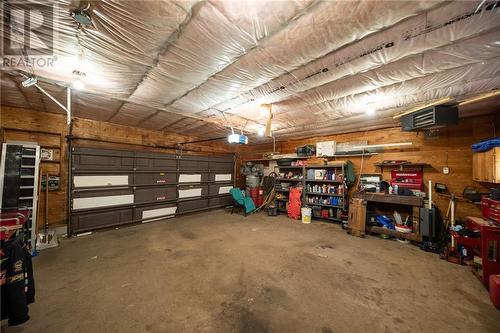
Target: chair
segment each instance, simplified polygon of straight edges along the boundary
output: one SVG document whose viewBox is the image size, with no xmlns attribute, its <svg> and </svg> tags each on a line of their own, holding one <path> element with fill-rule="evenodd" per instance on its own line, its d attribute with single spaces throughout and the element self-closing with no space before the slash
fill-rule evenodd
<svg viewBox="0 0 500 333">
<path fill-rule="evenodd" d="M 256 209 L 253 201 L 250 197 L 245 197 L 244 193 L 241 189 L 237 188 L 232 188 L 230 191 L 233 201 L 233 206 L 231 212 L 232 213 L 233 213 L 235 208 L 243 208 L 243 210 L 246 217 L 248 213 L 249 213 Z"/>
</svg>

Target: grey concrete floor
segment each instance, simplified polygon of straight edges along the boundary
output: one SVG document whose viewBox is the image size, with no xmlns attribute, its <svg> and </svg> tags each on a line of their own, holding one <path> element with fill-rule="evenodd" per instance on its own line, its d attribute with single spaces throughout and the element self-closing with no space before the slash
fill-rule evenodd
<svg viewBox="0 0 500 333">
<path fill-rule="evenodd" d="M 100 232 L 87 236 L 63 240 L 58 248 L 46 250 L 34 261 L 37 287 L 36 303 L 30 306 L 31 320 L 20 327 L 2 327 L 5 332 L 240 332 L 248 333 L 277 332 L 500 332 L 500 314 L 489 301 L 488 293 L 467 268 L 444 262 L 436 255 L 423 252 L 416 247 L 374 237 L 363 239 L 347 235 L 338 225 L 322 223 L 302 224 L 283 217 L 269 217 L 262 214 L 245 217 L 220 210 L 114 230 Z"/>
</svg>

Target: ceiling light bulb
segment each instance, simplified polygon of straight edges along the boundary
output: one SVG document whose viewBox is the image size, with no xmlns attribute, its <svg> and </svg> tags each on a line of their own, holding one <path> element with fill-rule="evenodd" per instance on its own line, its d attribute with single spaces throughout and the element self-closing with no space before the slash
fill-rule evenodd
<svg viewBox="0 0 500 333">
<path fill-rule="evenodd" d="M 81 90 L 85 88 L 85 86 L 83 82 L 80 80 L 78 79 L 74 81 L 73 80 L 72 87 L 77 90 Z"/>
<path fill-rule="evenodd" d="M 371 115 L 370 116 L 375 114 L 375 109 L 371 106 L 367 106 L 366 109 L 366 111 L 365 111 L 367 115 Z"/>
<path fill-rule="evenodd" d="M 261 117 L 267 117 L 269 112 L 268 110 L 269 109 L 265 107 L 261 107 L 260 110 Z"/>
<path fill-rule="evenodd" d="M 263 127 L 259 127 L 258 130 L 258 135 L 260 136 L 264 136 L 265 132 L 265 128 Z"/>
</svg>

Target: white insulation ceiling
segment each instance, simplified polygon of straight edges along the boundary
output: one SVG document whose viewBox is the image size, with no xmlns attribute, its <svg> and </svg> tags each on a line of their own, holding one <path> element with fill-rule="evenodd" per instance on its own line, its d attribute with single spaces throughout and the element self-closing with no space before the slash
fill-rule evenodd
<svg viewBox="0 0 500 333">
<path fill-rule="evenodd" d="M 272 103 L 273 116 L 272 129 L 277 138 L 352 131 L 362 128 L 378 128 L 396 124 L 392 117 L 397 112 L 444 97 L 462 98 L 500 88 L 500 4 L 495 1 L 256 1 L 119 1 L 107 0 L 89 1 L 54 1 L 3 1 L 3 9 L 37 8 L 44 19 L 51 18 L 54 34 L 39 27 L 37 37 L 44 43 L 53 37 L 54 66 L 2 66 L 1 105 L 26 107 L 49 112 L 64 112 L 33 87 L 22 89 L 20 73 L 33 73 L 43 81 L 40 85 L 64 101 L 64 87 L 78 79 L 73 70 L 84 72 L 84 89 L 74 92 L 74 116 L 157 130 L 169 131 L 209 138 L 226 133 L 229 125 L 255 133 L 266 124 L 266 118 L 259 105 Z M 86 7 L 93 23 L 81 29 L 68 13 Z M 375 115 L 365 115 L 367 107 L 375 109 Z"/>
</svg>

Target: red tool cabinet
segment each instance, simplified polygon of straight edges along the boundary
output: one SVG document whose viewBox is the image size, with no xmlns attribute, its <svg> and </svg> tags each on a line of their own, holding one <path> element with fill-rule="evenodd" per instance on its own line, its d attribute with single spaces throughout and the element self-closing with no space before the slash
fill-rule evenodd
<svg viewBox="0 0 500 333">
<path fill-rule="evenodd" d="M 479 238 L 469 238 L 460 236 L 454 232 L 453 236 L 459 245 L 465 246 L 474 256 L 472 267 L 473 272 L 488 289 L 489 287 L 489 275 L 500 274 L 500 227 L 491 221 L 478 217 L 466 217 L 466 228 L 472 230 L 479 230 L 481 237 Z"/>
<path fill-rule="evenodd" d="M 422 191 L 423 189 L 423 171 L 405 170 L 391 170 L 391 179 L 390 183 L 393 188 L 396 184 L 400 188 L 414 189 Z"/>
<path fill-rule="evenodd" d="M 500 223 L 500 201 L 491 199 L 491 198 L 485 196 L 481 198 L 482 216 L 488 219 L 490 219 L 496 222 Z"/>
</svg>

